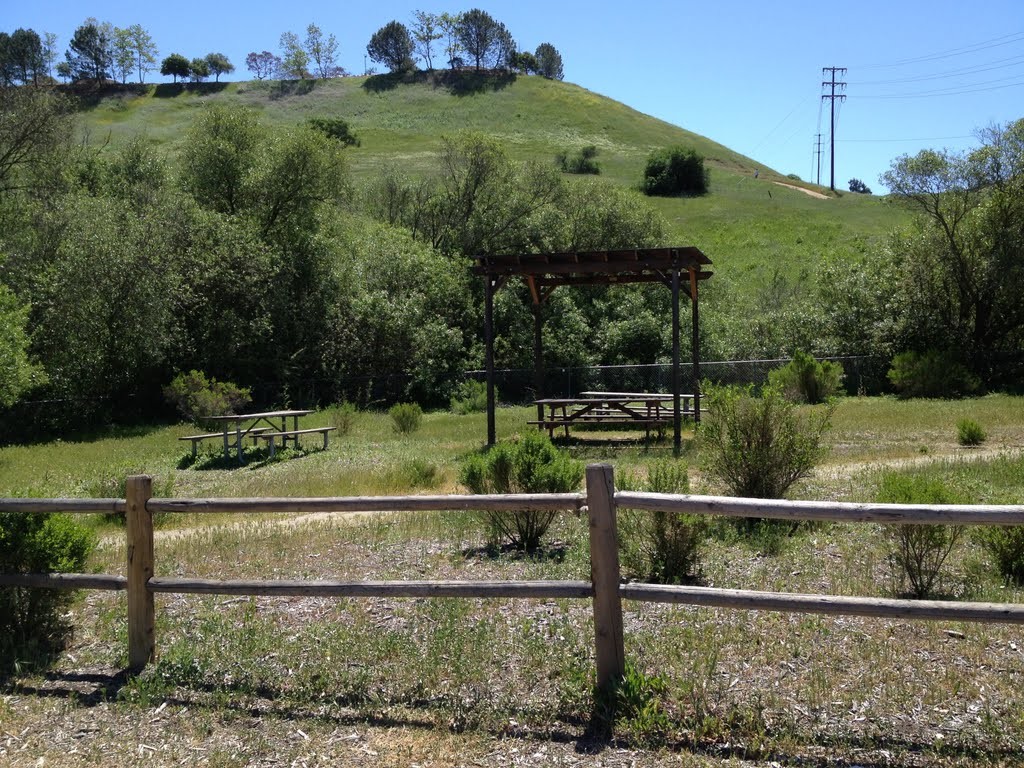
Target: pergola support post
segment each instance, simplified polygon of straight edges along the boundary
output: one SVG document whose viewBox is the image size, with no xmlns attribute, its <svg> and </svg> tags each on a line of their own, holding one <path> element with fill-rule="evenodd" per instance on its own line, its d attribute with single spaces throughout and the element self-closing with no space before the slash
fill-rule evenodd
<svg viewBox="0 0 1024 768">
<path fill-rule="evenodd" d="M 674 426 L 674 451 L 677 456 L 681 451 L 681 444 L 682 424 L 680 382 L 680 308 L 679 304 L 680 290 L 680 270 L 676 266 L 672 271 L 672 342 L 673 346 L 672 359 L 673 422 Z"/>
<path fill-rule="evenodd" d="M 544 390 L 545 370 L 543 358 L 543 341 L 542 332 L 543 328 L 542 305 L 536 301 L 533 305 L 534 329 L 534 382 L 537 401 L 545 397 Z M 537 407 L 537 421 L 544 421 L 544 406 L 538 402 Z M 543 429 L 543 424 L 538 426 Z"/>
<path fill-rule="evenodd" d="M 701 416 L 700 368 L 699 339 L 699 316 L 698 281 L 695 269 L 689 269 L 690 284 L 692 339 L 692 355 L 693 389 L 694 398 L 693 403 L 694 411 L 693 418 L 695 424 L 699 424 Z"/>
<path fill-rule="evenodd" d="M 493 446 L 496 442 L 496 423 L 495 414 L 496 408 L 494 378 L 494 351 L 493 302 L 495 286 L 495 281 L 492 275 L 485 274 L 485 357 L 487 408 L 487 446 Z"/>
</svg>

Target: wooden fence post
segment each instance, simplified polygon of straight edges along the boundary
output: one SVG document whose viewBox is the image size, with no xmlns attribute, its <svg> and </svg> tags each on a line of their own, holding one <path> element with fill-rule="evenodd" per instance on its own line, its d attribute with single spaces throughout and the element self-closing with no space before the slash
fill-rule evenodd
<svg viewBox="0 0 1024 768">
<path fill-rule="evenodd" d="M 155 617 L 154 596 L 146 584 L 154 574 L 154 548 L 152 516 L 146 505 L 152 494 L 152 478 L 144 475 L 128 477 L 126 488 L 127 557 L 128 647 L 129 668 L 133 671 L 140 671 L 155 658 Z"/>
<path fill-rule="evenodd" d="M 597 688 L 606 688 L 625 674 L 622 609 L 619 588 L 620 575 L 614 494 L 613 467 L 607 464 L 593 464 L 586 467 L 586 489 L 589 520 L 591 571 L 595 633 Z"/>
</svg>

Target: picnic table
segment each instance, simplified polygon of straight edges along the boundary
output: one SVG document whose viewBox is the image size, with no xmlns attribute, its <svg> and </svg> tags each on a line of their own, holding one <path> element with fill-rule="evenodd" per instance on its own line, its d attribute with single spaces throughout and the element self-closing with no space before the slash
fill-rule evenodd
<svg viewBox="0 0 1024 768">
<path fill-rule="evenodd" d="M 572 426 L 601 424 L 644 426 L 648 438 L 652 427 L 657 428 L 672 424 L 674 419 L 673 394 L 585 391 L 575 397 L 538 399 L 533 403 L 539 407 L 538 419 L 528 422 L 540 429 L 547 429 L 553 439 L 555 429 L 563 428 L 566 439 Z M 691 417 L 695 415 L 693 394 L 680 394 L 682 415 Z"/>
<path fill-rule="evenodd" d="M 243 443 L 247 437 L 252 439 L 255 446 L 261 439 L 269 444 L 270 455 L 274 456 L 277 443 L 284 447 L 290 442 L 298 447 L 300 435 L 315 434 L 322 434 L 325 450 L 328 443 L 328 434 L 335 427 L 323 427 L 299 429 L 299 419 L 314 412 L 310 410 L 298 410 L 290 409 L 246 414 L 231 414 L 209 417 L 209 421 L 222 425 L 222 431 L 205 434 L 180 437 L 179 440 L 190 440 L 192 444 L 192 456 L 196 456 L 198 443 L 208 439 L 218 439 L 222 441 L 225 456 L 230 456 L 232 451 L 236 451 L 239 463 L 243 462 Z M 289 419 L 291 419 L 291 429 L 289 429 Z"/>
</svg>

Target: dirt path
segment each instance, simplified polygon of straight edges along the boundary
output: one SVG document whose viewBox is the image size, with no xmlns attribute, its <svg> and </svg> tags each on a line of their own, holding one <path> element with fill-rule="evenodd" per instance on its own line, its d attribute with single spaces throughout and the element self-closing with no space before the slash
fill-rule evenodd
<svg viewBox="0 0 1024 768">
<path fill-rule="evenodd" d="M 354 523 L 372 517 L 399 513 L 383 511 L 365 511 L 361 512 L 321 512 L 280 518 L 250 519 L 224 525 L 210 526 L 205 525 L 154 531 L 155 540 L 177 540 L 193 536 L 201 536 L 215 529 L 220 533 L 226 530 L 257 531 L 266 527 L 292 528 L 310 524 L 324 524 L 337 525 Z M 861 472 L 886 468 L 896 469 L 920 466 L 947 460 L 971 462 L 993 459 L 1001 455 L 1019 456 L 1024 452 L 1024 448 L 981 448 L 952 453 L 932 454 L 924 456 L 849 462 L 823 465 L 818 468 L 817 472 L 828 477 L 831 482 L 852 477 Z M 119 544 L 121 538 L 115 537 Z"/>
<path fill-rule="evenodd" d="M 826 200 L 830 199 L 829 196 L 806 188 L 778 181 L 774 181 L 773 183 L 780 186 L 799 191 L 814 198 Z"/>
</svg>

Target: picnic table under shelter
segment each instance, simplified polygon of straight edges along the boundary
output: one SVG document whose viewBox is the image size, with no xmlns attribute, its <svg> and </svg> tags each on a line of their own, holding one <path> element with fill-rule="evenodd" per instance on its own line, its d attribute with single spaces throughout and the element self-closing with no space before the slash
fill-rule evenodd
<svg viewBox="0 0 1024 768">
<path fill-rule="evenodd" d="M 700 417 L 699 362 L 699 283 L 711 277 L 711 260 L 694 246 L 669 247 L 533 254 L 481 255 L 475 257 L 474 272 L 485 279 L 485 353 L 488 445 L 496 443 L 494 379 L 494 295 L 512 278 L 520 278 L 528 285 L 532 299 L 534 323 L 534 375 L 538 422 L 544 422 L 545 413 L 543 347 L 543 324 L 542 307 L 556 289 L 563 286 L 608 285 L 639 283 L 661 283 L 672 291 L 672 392 L 672 417 L 675 449 L 680 449 L 684 410 L 680 379 L 680 295 L 685 294 L 690 300 L 694 389 L 692 395 L 692 416 L 698 422 Z"/>
</svg>

